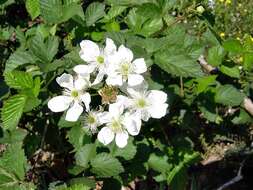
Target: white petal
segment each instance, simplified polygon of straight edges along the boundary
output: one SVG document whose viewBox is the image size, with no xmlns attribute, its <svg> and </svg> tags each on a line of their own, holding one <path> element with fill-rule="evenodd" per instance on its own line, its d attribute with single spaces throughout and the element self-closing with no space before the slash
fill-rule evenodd
<svg viewBox="0 0 253 190">
<path fill-rule="evenodd" d="M 110 55 L 116 52 L 116 46 L 113 41 L 112 39 L 108 38 L 106 38 L 106 45 L 104 50 L 106 55 Z"/>
<path fill-rule="evenodd" d="M 144 80 L 143 76 L 138 74 L 129 74 L 128 77 L 128 85 L 131 86 L 135 86 L 141 84 Z"/>
<path fill-rule="evenodd" d="M 162 103 L 164 104 L 158 104 L 151 106 L 148 110 L 152 118 L 154 118 L 158 119 L 166 115 L 167 107 L 168 109 L 168 104 Z"/>
<path fill-rule="evenodd" d="M 142 110 L 141 113 L 141 118 L 142 120 L 147 122 L 151 116 L 149 112 L 147 111 L 149 110 Z"/>
<path fill-rule="evenodd" d="M 167 100 L 167 94 L 162 91 L 156 90 L 151 90 L 150 92 L 149 90 L 148 100 L 149 98 L 150 102 L 154 102 L 155 104 L 158 103 L 165 103 Z"/>
<path fill-rule="evenodd" d="M 102 112 L 97 115 L 98 117 L 99 123 L 103 124 L 108 123 L 112 120 L 112 115 L 108 112 Z"/>
<path fill-rule="evenodd" d="M 83 107 L 77 102 L 75 102 L 71 108 L 67 111 L 65 119 L 68 121 L 74 122 L 78 120 L 79 117 L 83 111 Z"/>
<path fill-rule="evenodd" d="M 109 107 L 109 113 L 114 116 L 116 117 L 120 116 L 123 112 L 124 110 L 124 106 L 122 104 L 116 103 L 112 103 L 114 104 L 110 104 Z"/>
<path fill-rule="evenodd" d="M 106 84 L 109 85 L 116 86 L 119 85 L 117 86 L 122 86 L 123 82 L 122 76 L 120 75 L 113 75 L 112 77 L 110 74 L 106 80 Z"/>
<path fill-rule="evenodd" d="M 78 65 L 73 68 L 74 71 L 79 74 L 89 74 L 93 72 L 95 70 L 96 66 L 95 64 L 91 64 L 87 65 Z"/>
<path fill-rule="evenodd" d="M 97 138 L 98 138 L 98 142 L 99 141 L 105 145 L 108 145 L 114 138 L 114 134 L 112 130 L 108 127 L 103 127 L 99 132 Z"/>
<path fill-rule="evenodd" d="M 96 85 L 100 83 L 102 81 L 105 74 L 105 73 L 104 69 L 101 69 L 98 73 L 96 77 L 96 78 L 92 84 L 92 85 Z"/>
<path fill-rule="evenodd" d="M 107 55 L 107 59 L 106 60 L 110 67 L 111 65 L 113 69 L 114 68 L 116 68 L 114 67 L 120 64 L 122 60 L 120 59 L 122 59 L 121 54 L 120 54 L 117 52 L 115 52 L 115 53 L 108 56 Z"/>
<path fill-rule="evenodd" d="M 117 53 L 120 58 L 126 62 L 130 62 L 129 63 L 133 60 L 133 54 L 131 50 L 127 48 L 123 45 L 121 45 L 118 50 L 118 53 Z"/>
<path fill-rule="evenodd" d="M 85 61 L 89 63 L 92 62 L 96 61 L 96 59 L 100 54 L 99 46 L 95 43 L 89 40 L 84 40 L 80 43 L 81 49 L 81 51 L 79 53 L 80 57 Z"/>
<path fill-rule="evenodd" d="M 128 137 L 129 137 L 127 132 L 126 131 L 122 131 L 122 132 L 116 134 L 116 139 L 115 137 L 116 145 L 120 148 L 124 148 L 127 144 Z"/>
<path fill-rule="evenodd" d="M 73 89 L 73 76 L 69 74 L 63 73 L 62 75 L 56 78 L 56 82 L 62 87 L 66 88 L 70 90 Z"/>
<path fill-rule="evenodd" d="M 48 107 L 51 111 L 56 112 L 61 112 L 66 110 L 69 106 L 72 101 L 72 98 L 68 96 L 57 96 L 49 100 L 48 105 Z"/>
<path fill-rule="evenodd" d="M 80 96 L 82 97 L 80 97 L 83 103 L 85 104 L 86 110 L 87 112 L 90 108 L 90 106 L 89 105 L 91 101 L 91 97 L 89 93 L 84 93 L 84 94 Z"/>
<path fill-rule="evenodd" d="M 124 120 L 123 122 L 125 127 L 129 133 L 130 135 L 135 136 L 139 134 L 141 127 L 141 119 L 140 115 L 135 113 L 131 114 L 126 113 L 125 116 Z"/>
<path fill-rule="evenodd" d="M 131 88 L 127 88 L 127 91 L 130 96 L 135 99 L 142 97 L 142 93 L 138 91 L 136 91 L 136 89 Z"/>
<path fill-rule="evenodd" d="M 130 99 L 127 97 L 122 95 L 118 95 L 116 101 L 116 103 L 118 103 L 122 105 L 126 108 L 132 105 L 132 103 L 131 99 Z"/>
<path fill-rule="evenodd" d="M 147 67 L 145 62 L 144 59 L 145 58 L 138 58 L 140 59 L 135 59 L 133 62 L 134 68 L 134 72 L 139 74 L 143 73 L 147 71 Z"/>
<path fill-rule="evenodd" d="M 74 82 L 74 86 L 76 90 L 82 90 L 88 88 L 90 85 L 89 81 L 85 78 L 80 76 L 78 76 L 76 80 Z"/>
</svg>

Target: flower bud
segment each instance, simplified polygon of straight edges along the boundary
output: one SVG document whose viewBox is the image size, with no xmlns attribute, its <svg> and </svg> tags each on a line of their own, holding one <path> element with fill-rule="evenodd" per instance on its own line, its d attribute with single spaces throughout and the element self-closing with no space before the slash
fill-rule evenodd
<svg viewBox="0 0 253 190">
<path fill-rule="evenodd" d="M 197 10 L 198 13 L 202 14 L 205 10 L 206 9 L 202 6 L 198 6 L 196 10 Z"/>
</svg>

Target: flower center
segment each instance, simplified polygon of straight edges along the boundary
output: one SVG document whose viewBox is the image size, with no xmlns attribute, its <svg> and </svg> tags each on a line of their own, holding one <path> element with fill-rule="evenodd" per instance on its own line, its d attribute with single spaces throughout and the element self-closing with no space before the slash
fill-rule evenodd
<svg viewBox="0 0 253 190">
<path fill-rule="evenodd" d="M 124 78 L 128 78 L 127 77 L 130 72 L 130 67 L 129 63 L 123 63 L 122 65 L 121 63 L 120 72 Z"/>
<path fill-rule="evenodd" d="M 144 100 L 146 99 L 141 98 L 143 99 L 138 99 L 137 102 L 137 107 L 142 108 L 146 107 L 147 105 L 146 101 Z"/>
<path fill-rule="evenodd" d="M 111 129 L 116 133 L 122 130 L 122 126 L 119 120 L 114 119 L 111 124 Z"/>
<path fill-rule="evenodd" d="M 72 90 L 71 92 L 71 96 L 74 98 L 78 97 L 79 95 L 78 91 L 76 90 Z"/>
<path fill-rule="evenodd" d="M 97 61 L 99 64 L 103 64 L 104 62 L 104 57 L 100 56 L 97 57 Z"/>
<path fill-rule="evenodd" d="M 96 118 L 92 115 L 90 113 L 87 117 L 87 123 L 90 124 L 94 124 L 96 122 Z"/>
</svg>

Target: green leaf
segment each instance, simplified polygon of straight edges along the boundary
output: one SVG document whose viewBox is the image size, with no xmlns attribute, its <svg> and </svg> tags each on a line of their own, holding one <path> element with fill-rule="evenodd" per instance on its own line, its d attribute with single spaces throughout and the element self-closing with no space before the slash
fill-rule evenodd
<svg viewBox="0 0 253 190">
<path fill-rule="evenodd" d="M 178 76 L 187 77 L 198 77 L 203 76 L 203 73 L 199 64 L 197 64 L 196 60 L 193 59 L 189 56 L 183 54 L 179 55 L 176 55 L 169 52 L 168 52 L 163 51 L 156 54 L 155 55 L 155 64 L 156 64 L 163 70 L 170 74 Z"/>
<path fill-rule="evenodd" d="M 207 60 L 209 64 L 213 65 L 214 66 L 219 66 L 222 62 L 225 55 L 224 50 L 222 46 L 218 45 L 219 46 L 215 46 L 209 49 L 208 54 Z"/>
<path fill-rule="evenodd" d="M 127 35 L 125 33 L 121 32 L 107 32 L 106 35 L 106 37 L 108 37 L 112 39 L 117 45 L 124 44 L 125 44 L 125 42 Z"/>
<path fill-rule="evenodd" d="M 145 23 L 142 28 L 141 30 L 142 30 L 140 34 L 144 35 L 145 37 L 149 36 L 162 29 L 163 25 L 163 23 L 162 18 L 153 18 L 155 19 L 151 19 L 146 22 Z"/>
<path fill-rule="evenodd" d="M 155 81 L 150 78 L 152 77 L 146 77 L 146 80 L 150 89 L 156 90 L 160 90 L 164 88 L 164 85 L 160 84 L 161 83 L 155 82 Z"/>
<path fill-rule="evenodd" d="M 80 3 L 82 1 L 80 0 L 63 0 L 63 3 L 67 5 L 69 5 L 73 3 Z"/>
<path fill-rule="evenodd" d="M 251 53 L 245 53 L 243 56 L 243 66 L 245 70 L 252 70 L 253 60 L 253 54 Z"/>
<path fill-rule="evenodd" d="M 45 45 L 48 55 L 49 60 L 52 61 L 58 50 L 59 44 L 59 39 L 55 36 L 50 36 L 46 41 Z"/>
<path fill-rule="evenodd" d="M 74 20 L 77 21 L 75 20 L 79 21 L 81 23 L 85 20 L 84 15 L 84 13 L 81 5 L 76 3 L 70 3 L 72 4 L 64 5 L 63 6 L 63 15 L 61 19 L 61 22 L 63 22 L 67 21 L 71 18 L 75 16 L 78 16 L 77 19 Z"/>
<path fill-rule="evenodd" d="M 231 77 L 236 78 L 240 78 L 240 71 L 238 67 L 239 66 L 229 67 L 228 67 L 224 65 L 223 64 L 220 68 L 220 71 L 225 74 Z"/>
<path fill-rule="evenodd" d="M 31 74 L 26 72 L 20 71 L 13 71 L 11 72 L 6 72 L 4 76 L 5 76 L 5 80 L 6 84 L 12 88 L 19 89 L 33 88 L 34 82 L 33 84 L 33 79 Z"/>
<path fill-rule="evenodd" d="M 216 103 L 212 101 L 208 101 L 209 96 L 205 96 L 207 97 L 204 97 L 202 101 L 199 106 L 198 106 L 200 110 L 203 115 L 203 117 L 209 121 L 213 122 L 217 124 L 220 124 L 222 122 L 222 118 L 218 115 L 217 110 L 215 104 Z"/>
<path fill-rule="evenodd" d="M 37 35 L 33 38 L 31 43 L 30 48 L 32 52 L 37 58 L 40 63 L 39 65 L 43 70 L 43 67 L 51 62 L 56 54 L 58 50 L 59 42 L 58 38 L 55 36 L 50 36 L 44 43 L 44 39 L 41 34 L 37 33 Z"/>
<path fill-rule="evenodd" d="M 75 185 L 79 184 L 80 185 L 84 185 L 93 189 L 97 188 L 96 187 L 96 183 L 95 179 L 92 179 L 84 177 L 77 177 L 79 178 L 74 178 L 70 180 L 69 184 L 72 185 L 76 184 Z"/>
<path fill-rule="evenodd" d="M 137 0 L 106 0 L 107 3 L 111 5 L 123 5 L 127 6 L 140 5 L 145 3 L 152 2 L 152 0 L 141 0 L 135 1 Z"/>
<path fill-rule="evenodd" d="M 60 0 L 40 0 L 40 8 L 42 17 L 49 23 L 60 24 L 58 23 L 64 22 L 77 15 L 81 18 L 82 22 L 84 20 L 84 16 L 82 8 L 79 1 L 63 1 L 63 2 Z"/>
<path fill-rule="evenodd" d="M 221 124 L 220 123 L 222 120 L 222 118 L 217 114 L 215 109 L 211 109 L 214 107 L 210 107 L 206 105 L 202 105 L 204 106 L 199 106 L 199 108 L 201 112 L 202 113 L 204 118 L 205 118 L 209 121 L 213 122 L 217 124 Z"/>
<path fill-rule="evenodd" d="M 60 23 L 63 14 L 62 7 L 62 1 L 60 0 L 40 0 L 40 7 L 41 15 L 45 20 L 46 21 L 50 23 Z"/>
<path fill-rule="evenodd" d="M 199 78 L 196 79 L 197 85 L 197 91 L 196 89 L 197 94 L 199 94 L 205 91 L 208 87 L 209 86 L 215 84 L 215 83 L 217 76 L 218 75 L 210 75 L 212 76 L 207 76 Z"/>
<path fill-rule="evenodd" d="M 161 173 L 165 173 L 171 169 L 172 166 L 173 165 L 168 163 L 168 157 L 164 155 L 163 156 L 159 156 L 153 153 L 153 154 L 150 155 L 148 162 L 148 166 L 154 170 Z"/>
<path fill-rule="evenodd" d="M 241 53 L 243 52 L 243 48 L 239 40 L 230 39 L 228 40 L 223 43 L 224 50 L 225 49 L 227 51 L 234 53 Z"/>
<path fill-rule="evenodd" d="M 162 49 L 164 45 L 166 45 L 166 43 L 164 43 L 164 40 L 167 38 L 146 38 L 144 42 L 144 46 L 148 53 L 152 53 L 158 51 L 161 47 Z"/>
<path fill-rule="evenodd" d="M 86 25 L 89 26 L 93 25 L 97 21 L 105 15 L 104 8 L 105 10 L 105 5 L 101 3 L 95 2 L 93 3 L 91 3 L 87 8 L 85 14 L 86 21 Z"/>
<path fill-rule="evenodd" d="M 183 156 L 183 160 L 182 160 L 169 172 L 167 177 L 167 181 L 169 185 L 172 189 L 182 190 L 186 188 L 185 187 L 187 183 L 187 166 L 188 166 L 194 163 L 198 160 L 200 156 L 199 153 L 195 152 L 191 153 L 184 153 Z"/>
<path fill-rule="evenodd" d="M 226 84 L 228 85 L 221 86 L 218 88 L 216 93 L 215 100 L 218 103 L 229 106 L 236 106 L 240 105 L 243 100 L 245 96 L 243 93 L 242 93 L 237 89 L 234 86 L 230 85 Z"/>
<path fill-rule="evenodd" d="M 88 186 L 81 184 L 74 184 L 69 187 L 65 189 L 62 190 L 88 190 L 92 189 Z"/>
<path fill-rule="evenodd" d="M 137 149 L 135 145 L 133 144 L 133 140 L 130 140 L 129 138 L 128 142 L 127 146 L 126 146 L 123 148 L 119 148 L 116 146 L 115 145 L 116 150 L 113 151 L 112 154 L 114 157 L 118 157 L 116 156 L 124 158 L 125 160 L 129 160 L 133 159 L 137 151 Z"/>
<path fill-rule="evenodd" d="M 90 142 L 90 136 L 88 136 L 83 128 L 80 124 L 81 123 L 77 123 L 73 126 L 72 126 L 71 130 L 68 131 L 67 136 L 69 142 L 74 146 L 75 150 L 77 150 L 81 148 L 85 144 Z"/>
<path fill-rule="evenodd" d="M 112 6 L 106 15 L 104 16 L 103 21 L 106 22 L 107 22 L 113 19 L 117 16 L 121 14 L 127 7 L 125 6 Z"/>
<path fill-rule="evenodd" d="M 22 148 L 22 143 L 14 143 L 9 145 L 7 149 L 4 153 L 0 160 L 0 189 L 5 189 L 13 187 L 14 189 L 18 189 L 16 188 L 15 188 L 20 182 L 24 180 L 25 176 L 25 172 L 27 167 L 27 161 L 24 152 Z"/>
<path fill-rule="evenodd" d="M 25 51 L 18 50 L 12 54 L 11 55 L 7 61 L 5 67 L 5 72 L 9 72 L 13 70 L 22 65 L 28 64 L 32 64 L 35 63 L 35 59 L 34 58 L 29 52 Z"/>
<path fill-rule="evenodd" d="M 24 107 L 23 112 L 29 112 L 33 110 L 33 109 L 37 107 L 41 104 L 41 100 L 34 96 L 30 94 L 28 96 L 27 94 L 27 98 L 28 102 L 27 100 L 26 103 Z"/>
<path fill-rule="evenodd" d="M 17 143 L 22 143 L 27 134 L 27 131 L 23 129 L 19 128 L 15 129 L 17 130 L 11 131 L 4 131 L 4 136 L 0 138 L 0 143 L 2 144 L 6 143 L 10 144 Z"/>
<path fill-rule="evenodd" d="M 243 46 L 246 52 L 245 53 L 243 56 L 243 65 L 245 70 L 252 70 L 253 62 L 253 43 L 251 35 L 246 34 L 244 38 L 244 41 Z"/>
<path fill-rule="evenodd" d="M 6 129 L 12 130 L 15 129 L 22 115 L 23 111 L 27 98 L 26 96 L 22 95 L 14 95 L 5 101 L 1 112 L 1 118 L 3 122 L 3 128 Z"/>
<path fill-rule="evenodd" d="M 32 19 L 33 20 L 38 16 L 40 15 L 40 7 L 39 0 L 27 0 L 26 3 L 26 8 Z"/>
<path fill-rule="evenodd" d="M 34 80 L 34 85 L 32 91 L 34 96 L 37 97 L 38 97 L 41 87 L 41 82 L 39 77 L 36 77 Z"/>
<path fill-rule="evenodd" d="M 235 117 L 232 119 L 232 123 L 236 125 L 247 124 L 249 124 L 253 122 L 253 120 L 251 116 L 243 109 L 240 109 L 240 111 L 239 115 Z"/>
<path fill-rule="evenodd" d="M 116 176 L 124 171 L 124 169 L 119 160 L 113 157 L 109 154 L 105 153 L 99 153 L 92 161 L 91 159 L 91 164 L 92 168 L 91 171 L 98 176 L 103 177 L 105 177 Z"/>
<path fill-rule="evenodd" d="M 88 164 L 90 160 L 94 158 L 96 155 L 96 148 L 95 144 L 86 144 L 86 145 L 78 149 L 78 150 L 75 155 L 76 163 L 76 164 L 81 166 L 85 168 L 88 168 Z"/>
<path fill-rule="evenodd" d="M 162 17 L 157 14 L 158 11 L 157 10 L 155 6 L 152 6 L 152 8 L 144 9 L 148 6 L 144 6 L 144 8 L 140 7 L 142 8 L 140 10 L 136 9 L 132 9 L 129 13 L 127 17 L 127 24 L 129 27 L 134 33 L 142 35 L 146 37 L 151 36 L 149 35 L 153 34 L 161 29 L 163 25 Z"/>
</svg>

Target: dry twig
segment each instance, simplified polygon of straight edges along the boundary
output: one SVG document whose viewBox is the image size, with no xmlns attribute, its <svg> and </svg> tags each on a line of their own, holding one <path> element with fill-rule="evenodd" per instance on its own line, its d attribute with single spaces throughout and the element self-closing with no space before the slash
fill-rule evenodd
<svg viewBox="0 0 253 190">
<path fill-rule="evenodd" d="M 227 182 L 220 186 L 217 190 L 222 190 L 241 180 L 243 179 L 242 172 L 241 172 L 245 162 L 245 159 L 241 164 L 239 169 L 237 173 L 237 176 L 236 176 Z"/>
</svg>

